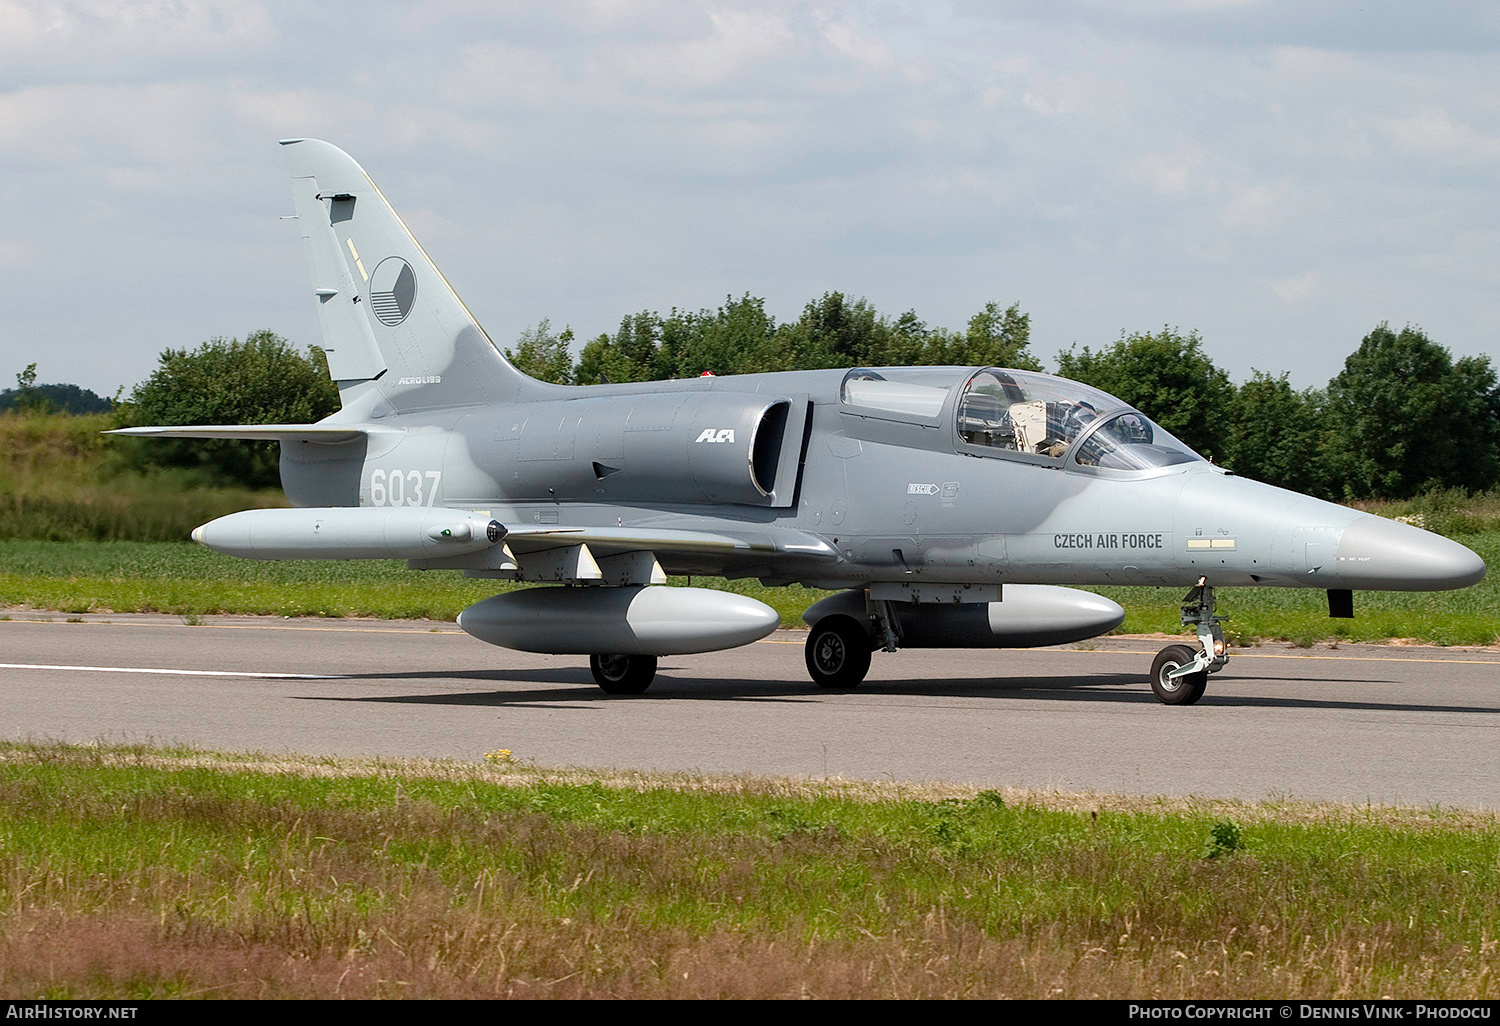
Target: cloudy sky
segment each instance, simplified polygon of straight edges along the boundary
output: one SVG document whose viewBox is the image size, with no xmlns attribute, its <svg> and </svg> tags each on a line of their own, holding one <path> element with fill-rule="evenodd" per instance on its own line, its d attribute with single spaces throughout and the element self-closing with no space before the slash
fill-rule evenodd
<svg viewBox="0 0 1500 1026">
<path fill-rule="evenodd" d="M 716 307 L 728 293 L 761 295 L 780 321 L 828 289 L 864 297 L 889 316 L 913 308 L 927 323 L 958 328 L 990 299 L 1030 312 L 1034 352 L 1051 367 L 1059 350 L 1169 325 L 1200 331 L 1210 355 L 1239 381 L 1256 368 L 1321 386 L 1376 323 L 1416 324 L 1457 354 L 1495 355 L 1500 311 L 1500 6 L 1486 0 L 1421 5 L 1402 0 L 1030 0 L 814 3 L 647 0 L 391 3 L 0 1 L 0 386 L 33 360 L 43 381 L 72 381 L 108 395 L 149 375 L 161 350 L 268 327 L 303 345 L 319 340 L 314 301 L 294 224 L 279 137 L 325 137 L 361 161 L 500 346 L 543 318 L 592 338 L 634 310 Z"/>
</svg>

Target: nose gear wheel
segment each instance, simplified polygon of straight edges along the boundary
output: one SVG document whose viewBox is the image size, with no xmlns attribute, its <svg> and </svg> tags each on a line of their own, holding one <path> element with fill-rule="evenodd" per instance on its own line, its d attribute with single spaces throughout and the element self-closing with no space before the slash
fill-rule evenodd
<svg viewBox="0 0 1500 1026">
<path fill-rule="evenodd" d="M 1197 651 L 1186 645 L 1169 645 L 1158 653 L 1152 665 L 1150 682 L 1153 692 L 1162 703 L 1173 705 L 1188 705 L 1196 703 L 1203 695 L 1209 673 L 1219 671 L 1228 661 L 1228 647 L 1221 625 L 1225 618 L 1215 615 L 1215 600 L 1213 587 L 1208 585 L 1205 577 L 1200 577 L 1184 598 L 1182 608 L 1182 624 L 1195 627 L 1200 647 Z"/>
<path fill-rule="evenodd" d="M 1151 686 L 1155 695 L 1162 703 L 1172 705 L 1188 705 L 1196 703 L 1202 696 L 1206 688 L 1208 671 L 1204 670 L 1177 677 L 1168 677 L 1169 672 L 1192 663 L 1196 655 L 1195 651 L 1188 645 L 1172 645 L 1161 650 L 1153 662 L 1151 673 Z"/>
</svg>

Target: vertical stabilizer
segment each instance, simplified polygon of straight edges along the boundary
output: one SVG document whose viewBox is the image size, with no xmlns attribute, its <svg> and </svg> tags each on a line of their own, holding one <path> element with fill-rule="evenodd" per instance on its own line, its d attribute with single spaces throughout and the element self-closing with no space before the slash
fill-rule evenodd
<svg viewBox="0 0 1500 1026">
<path fill-rule="evenodd" d="M 298 224 L 308 254 L 329 365 L 346 409 L 357 408 L 361 415 L 515 401 L 540 397 L 562 388 L 533 380 L 507 362 L 362 168 L 347 153 L 321 140 L 283 140 L 289 158 Z"/>
</svg>

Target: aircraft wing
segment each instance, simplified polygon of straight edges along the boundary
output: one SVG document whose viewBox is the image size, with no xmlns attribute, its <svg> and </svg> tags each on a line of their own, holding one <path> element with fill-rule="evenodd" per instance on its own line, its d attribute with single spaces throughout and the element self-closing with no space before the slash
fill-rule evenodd
<svg viewBox="0 0 1500 1026">
<path fill-rule="evenodd" d="M 181 425 L 132 427 L 110 430 L 104 434 L 145 437 L 250 440 L 299 441 L 330 443 L 341 443 L 383 430 L 360 424 L 335 425 L 329 424 L 247 424 L 243 425 Z"/>
<path fill-rule="evenodd" d="M 798 579 L 842 558 L 836 548 L 818 535 L 777 525 L 719 521 L 700 528 L 600 526 L 522 523 L 493 520 L 488 510 L 409 506 L 306 507 L 246 510 L 213 520 L 193 531 L 193 539 L 213 550 L 236 556 L 261 559 L 325 559 L 406 558 L 417 569 L 460 569 L 479 575 L 552 582 L 659 583 L 667 573 Z"/>
<path fill-rule="evenodd" d="M 432 569 L 449 568 L 470 570 L 483 575 L 517 572 L 520 579 L 570 581 L 611 580 L 617 572 L 640 584 L 661 577 L 662 573 L 719 574 L 735 577 L 798 577 L 798 569 L 836 562 L 841 556 L 829 542 L 815 535 L 789 528 L 750 525 L 704 529 L 636 528 L 553 525 L 507 525 L 504 543 L 484 552 L 435 560 L 412 560 L 413 568 Z"/>
<path fill-rule="evenodd" d="M 560 546 L 586 544 L 597 553 L 608 555 L 645 549 L 661 553 L 713 553 L 751 555 L 797 555 L 819 559 L 837 559 L 837 551 L 824 540 L 804 532 L 779 528 L 725 532 L 713 531 L 579 527 L 522 527 L 508 528 L 506 540 L 516 553 L 532 552 Z"/>
</svg>

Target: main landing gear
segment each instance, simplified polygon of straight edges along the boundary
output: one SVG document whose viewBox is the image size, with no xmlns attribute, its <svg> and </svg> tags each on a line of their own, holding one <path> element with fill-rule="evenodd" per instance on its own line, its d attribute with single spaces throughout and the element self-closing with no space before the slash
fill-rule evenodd
<svg viewBox="0 0 1500 1026">
<path fill-rule="evenodd" d="M 846 690 L 858 687 L 868 672 L 873 651 L 878 648 L 894 653 L 899 647 L 898 619 L 887 600 L 872 601 L 865 598 L 866 616 L 862 618 L 846 613 L 825 616 L 812 625 L 805 648 L 805 664 L 812 679 L 818 686 L 832 690 Z"/>
<path fill-rule="evenodd" d="M 590 670 L 597 685 L 607 693 L 615 695 L 635 695 L 643 693 L 653 681 L 657 666 L 657 657 L 649 655 L 597 654 L 590 656 Z"/>
<path fill-rule="evenodd" d="M 857 687 L 867 674 L 870 666 L 873 644 L 869 631 L 851 616 L 836 615 L 822 618 L 811 628 L 805 649 L 805 662 L 812 680 L 820 687 L 832 690 L 847 690 Z"/>
<path fill-rule="evenodd" d="M 1219 670 L 1228 662 L 1228 649 L 1221 626 L 1223 618 L 1214 614 L 1215 602 L 1213 588 L 1206 583 L 1206 578 L 1200 577 L 1197 583 L 1182 600 L 1182 624 L 1195 626 L 1200 647 L 1197 651 L 1187 645 L 1171 645 L 1162 649 L 1153 660 L 1150 682 L 1153 692 L 1162 703 L 1172 705 L 1190 705 L 1196 703 L 1205 691 L 1208 674 Z"/>
</svg>

